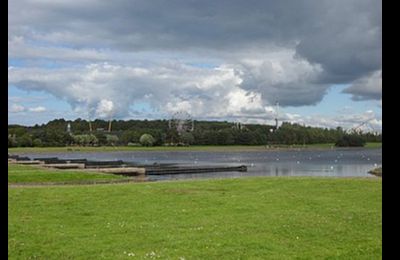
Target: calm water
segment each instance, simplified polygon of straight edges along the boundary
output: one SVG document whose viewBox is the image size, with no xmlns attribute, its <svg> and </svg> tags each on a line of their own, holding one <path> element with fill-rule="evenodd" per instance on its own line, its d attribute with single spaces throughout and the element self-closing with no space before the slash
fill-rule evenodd
<svg viewBox="0 0 400 260">
<path fill-rule="evenodd" d="M 183 151 L 169 152 L 151 151 L 84 153 L 77 152 L 69 153 L 42 153 L 38 154 L 32 153 L 23 153 L 31 158 L 38 157 L 57 157 L 66 159 L 85 158 L 91 160 L 120 160 L 142 164 L 163 163 L 170 163 L 182 165 L 220 165 L 229 166 L 248 165 L 248 172 L 231 172 L 192 174 L 186 174 L 155 176 L 150 176 L 149 180 L 162 180 L 196 178 L 218 178 L 252 176 L 323 176 L 346 177 L 375 177 L 367 173 L 371 169 L 382 164 L 382 149 L 348 148 L 343 149 L 315 150 L 297 150 L 237 152 L 219 152 Z"/>
</svg>

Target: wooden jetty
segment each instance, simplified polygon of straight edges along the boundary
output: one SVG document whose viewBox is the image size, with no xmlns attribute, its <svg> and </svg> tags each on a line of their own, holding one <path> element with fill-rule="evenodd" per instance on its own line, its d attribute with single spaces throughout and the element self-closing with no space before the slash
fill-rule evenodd
<svg viewBox="0 0 400 260">
<path fill-rule="evenodd" d="M 87 171 L 92 171 L 109 173 L 128 176 L 149 175 L 160 175 L 183 174 L 196 174 L 216 172 L 231 172 L 233 171 L 246 172 L 248 167 L 244 165 L 236 166 L 184 166 L 176 164 L 162 164 L 142 165 L 138 165 L 134 163 L 125 162 L 121 160 L 109 161 L 90 161 L 86 159 L 60 159 L 56 157 L 38 158 L 31 159 L 27 157 L 11 156 L 9 154 L 9 162 L 14 163 L 36 165 L 40 165 L 47 168 L 66 169 L 79 169 Z"/>
<path fill-rule="evenodd" d="M 8 154 L 8 159 L 15 159 L 15 161 L 18 157 L 19 159 L 19 155 Z"/>
<path fill-rule="evenodd" d="M 32 160 L 28 157 L 18 157 L 17 156 L 16 161 L 30 161 Z"/>
<path fill-rule="evenodd" d="M 145 168 L 139 167 L 117 167 L 115 168 L 111 168 L 85 169 L 85 171 L 101 172 L 115 174 L 119 175 L 132 176 L 145 175 L 146 171 Z"/>
<path fill-rule="evenodd" d="M 33 160 L 43 161 L 45 163 L 57 163 L 59 161 L 58 157 L 41 157 L 37 158 L 33 158 Z"/>
<path fill-rule="evenodd" d="M 26 165 L 39 165 L 43 164 L 43 161 L 33 160 L 18 160 L 13 159 L 9 160 L 10 163 L 14 163 Z"/>
<path fill-rule="evenodd" d="M 87 162 L 87 160 L 85 159 L 60 159 L 57 157 L 48 157 L 46 158 L 34 158 L 34 160 L 37 160 L 42 161 L 46 164 L 53 164 L 70 163 L 83 163 L 83 164 Z"/>
<path fill-rule="evenodd" d="M 116 161 L 86 161 L 85 164 L 85 168 L 111 168 L 120 167 L 124 166 L 124 162 L 122 160 L 118 160 Z"/>
<path fill-rule="evenodd" d="M 83 169 L 85 168 L 85 164 L 81 163 L 52 163 L 54 164 L 47 163 L 49 164 L 43 164 L 43 167 L 53 168 L 62 169 Z"/>
<path fill-rule="evenodd" d="M 233 171 L 246 172 L 247 170 L 247 166 L 243 165 L 239 165 L 241 166 L 188 166 L 166 167 L 145 167 L 146 169 L 146 174 L 151 175 L 155 175 L 176 174 L 195 174 L 199 173 L 222 172 L 229 172 Z"/>
</svg>

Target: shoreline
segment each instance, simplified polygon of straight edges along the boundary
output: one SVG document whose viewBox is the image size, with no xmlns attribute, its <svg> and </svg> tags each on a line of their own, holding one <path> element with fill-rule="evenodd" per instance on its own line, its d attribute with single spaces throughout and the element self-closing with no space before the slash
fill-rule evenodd
<svg viewBox="0 0 400 260">
<path fill-rule="evenodd" d="M 227 152 L 225 151 L 234 152 L 261 151 L 274 151 L 283 150 L 288 151 L 292 150 L 297 151 L 305 150 L 309 151 L 316 150 L 343 149 L 377 149 L 382 148 L 382 143 L 367 143 L 367 145 L 363 147 L 335 147 L 334 144 L 329 143 L 327 144 L 317 144 L 302 146 L 304 145 L 283 145 L 271 146 L 261 145 L 253 146 L 249 145 L 219 146 L 168 146 L 142 147 L 117 146 L 113 147 L 106 146 L 96 147 L 26 147 L 8 148 L 8 153 L 12 154 L 15 153 L 49 153 L 64 152 L 68 153 L 79 152 L 114 152 L 129 151 L 136 152 L 134 151 L 143 152 L 148 151 L 157 152 L 182 151 L 186 152 L 190 151 L 203 152 Z"/>
</svg>

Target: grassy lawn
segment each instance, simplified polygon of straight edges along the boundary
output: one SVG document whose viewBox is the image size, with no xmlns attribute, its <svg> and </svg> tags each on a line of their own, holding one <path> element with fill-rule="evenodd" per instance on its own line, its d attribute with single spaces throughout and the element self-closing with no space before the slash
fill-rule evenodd
<svg viewBox="0 0 400 260">
<path fill-rule="evenodd" d="M 72 183 L 81 181 L 110 180 L 124 179 L 125 177 L 118 175 L 109 174 L 103 173 L 86 172 L 67 170 L 44 169 L 36 166 L 28 166 L 24 165 L 8 164 L 8 184 L 29 183 L 38 183 L 61 182 L 70 182 Z"/>
<path fill-rule="evenodd" d="M 101 147 L 29 147 L 9 148 L 8 151 L 10 153 L 20 153 L 41 152 L 45 153 L 52 152 L 74 152 L 78 151 L 83 152 L 98 152 L 121 151 L 235 151 L 239 152 L 248 151 L 256 151 L 272 149 L 290 149 L 294 148 L 315 149 L 329 149 L 335 145 L 332 143 L 323 143 L 325 144 L 297 145 L 279 145 L 267 147 L 263 145 L 259 145 L 255 146 L 249 145 L 216 146 L 212 145 L 208 146 L 199 146 L 177 147 L 160 146 L 154 147 L 135 147 L 131 146 Z M 378 148 L 382 147 L 382 143 L 367 143 L 365 147 L 368 148 Z"/>
<path fill-rule="evenodd" d="M 365 148 L 382 148 L 382 143 L 366 143 Z"/>
<path fill-rule="evenodd" d="M 183 181 L 125 184 L 8 188 L 8 259 L 166 259 L 380 259 L 382 255 L 382 183 L 380 178 L 358 178 L 260 177 L 256 178 Z"/>
</svg>

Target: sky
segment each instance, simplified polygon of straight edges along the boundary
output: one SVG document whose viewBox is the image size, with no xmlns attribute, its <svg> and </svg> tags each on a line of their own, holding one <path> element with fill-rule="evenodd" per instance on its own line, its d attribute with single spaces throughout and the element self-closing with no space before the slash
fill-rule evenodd
<svg viewBox="0 0 400 260">
<path fill-rule="evenodd" d="M 364 131 L 382 131 L 382 3 L 376 0 L 300 0 L 296 1 L 184 0 L 117 0 L 111 1 L 89 0 L 85 1 L 69 0 L 13 0 L 8 2 L 8 123 L 27 125 L 41 124 L 57 118 L 73 119 L 167 119 L 184 110 L 195 120 L 214 120 L 247 123 L 274 124 L 274 117 L 282 121 L 314 126 L 332 128 L 341 127 L 348 129 L 362 125 Z"/>
</svg>

